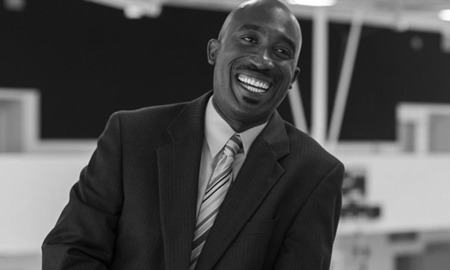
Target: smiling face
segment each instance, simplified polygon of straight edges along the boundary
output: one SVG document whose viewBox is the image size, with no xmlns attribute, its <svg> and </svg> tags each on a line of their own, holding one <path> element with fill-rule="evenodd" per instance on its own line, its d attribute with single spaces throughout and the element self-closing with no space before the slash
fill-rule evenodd
<svg viewBox="0 0 450 270">
<path fill-rule="evenodd" d="M 301 44 L 301 32 L 298 23 L 286 6 L 280 2 L 263 0 L 261 1 L 250 1 L 240 6 L 230 14 L 223 26 L 218 40 L 210 40 L 208 47 L 208 60 L 214 67 L 214 88 L 213 103 L 218 112 L 230 125 L 235 131 L 240 132 L 252 127 L 266 122 L 285 97 L 290 86 L 294 82 L 299 70 L 296 66 Z"/>
</svg>

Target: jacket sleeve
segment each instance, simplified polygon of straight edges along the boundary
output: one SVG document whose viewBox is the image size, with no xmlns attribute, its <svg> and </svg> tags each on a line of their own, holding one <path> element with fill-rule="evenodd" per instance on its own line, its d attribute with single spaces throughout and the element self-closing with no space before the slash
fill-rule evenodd
<svg viewBox="0 0 450 270">
<path fill-rule="evenodd" d="M 66 270 L 77 269 L 83 270 L 98 269 L 106 269 L 112 260 L 118 220 L 121 212 L 123 196 L 121 173 L 121 142 L 119 114 L 113 114 L 98 141 L 97 148 L 94 152 L 88 165 L 82 170 L 79 180 L 71 189 L 69 202 L 61 213 L 56 225 L 45 239 L 42 248 L 42 270 L 62 269 Z"/>
<path fill-rule="evenodd" d="M 338 162 L 325 176 L 310 196 L 305 204 L 298 213 L 288 231 L 283 243 L 279 254 L 276 260 L 274 268 L 278 270 L 298 269 L 307 270 L 329 270 L 333 244 L 340 216 L 341 204 L 341 189 L 343 180 L 344 168 L 342 163 Z"/>
</svg>

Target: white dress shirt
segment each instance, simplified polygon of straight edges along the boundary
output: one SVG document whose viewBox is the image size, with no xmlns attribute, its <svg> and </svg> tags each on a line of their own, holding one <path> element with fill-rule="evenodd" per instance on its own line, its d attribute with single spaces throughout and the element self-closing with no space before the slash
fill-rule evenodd
<svg viewBox="0 0 450 270">
<path fill-rule="evenodd" d="M 215 157 L 216 157 L 231 137 L 236 133 L 233 129 L 220 115 L 216 110 L 212 103 L 212 98 L 209 99 L 205 113 L 205 139 L 203 144 L 199 176 L 197 207 L 197 215 L 200 208 L 203 197 L 209 180 L 212 175 Z M 242 140 L 244 151 L 237 154 L 232 165 L 233 179 L 237 175 L 245 160 L 247 154 L 254 140 L 264 128 L 267 124 L 267 122 L 251 128 L 239 134 Z"/>
</svg>

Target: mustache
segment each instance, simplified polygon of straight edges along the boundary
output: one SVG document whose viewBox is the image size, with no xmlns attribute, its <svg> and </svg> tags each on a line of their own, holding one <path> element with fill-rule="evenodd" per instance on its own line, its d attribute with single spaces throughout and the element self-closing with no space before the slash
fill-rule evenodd
<svg viewBox="0 0 450 270">
<path fill-rule="evenodd" d="M 238 70 L 248 71 L 261 74 L 262 75 L 268 77 L 273 77 L 273 71 L 267 68 L 259 68 L 255 65 L 250 63 L 251 64 L 243 64 L 238 66 L 237 69 Z"/>
</svg>

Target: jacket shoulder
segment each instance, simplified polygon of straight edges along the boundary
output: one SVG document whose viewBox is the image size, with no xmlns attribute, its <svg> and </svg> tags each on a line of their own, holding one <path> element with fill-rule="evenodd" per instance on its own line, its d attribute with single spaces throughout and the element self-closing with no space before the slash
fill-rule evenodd
<svg viewBox="0 0 450 270">
<path fill-rule="evenodd" d="M 298 156 L 302 156 L 302 159 L 307 161 L 307 163 L 312 165 L 317 164 L 323 164 L 321 165 L 329 168 L 341 165 L 343 165 L 341 161 L 322 146 L 314 139 L 309 135 L 293 126 L 293 125 L 285 121 L 285 127 L 288 135 L 290 139 L 290 148 L 291 154 Z"/>
<path fill-rule="evenodd" d="M 112 114 L 111 118 L 115 117 L 119 118 L 120 124 L 123 130 L 130 131 L 137 129 L 138 130 L 151 127 L 152 131 L 157 131 L 159 129 L 166 129 L 172 120 L 185 108 L 188 103 L 184 102 L 182 103 L 178 103 L 166 105 L 162 105 L 146 107 L 134 110 L 126 110 L 118 111 Z"/>
<path fill-rule="evenodd" d="M 161 105 L 146 107 L 134 110 L 124 110 L 116 112 L 112 115 L 117 115 L 122 121 L 131 122 L 139 121 L 143 119 L 147 121 L 155 120 L 168 119 L 175 117 L 179 113 L 183 110 L 188 103 L 184 102 L 182 103 L 178 103 L 165 105 Z"/>
</svg>

